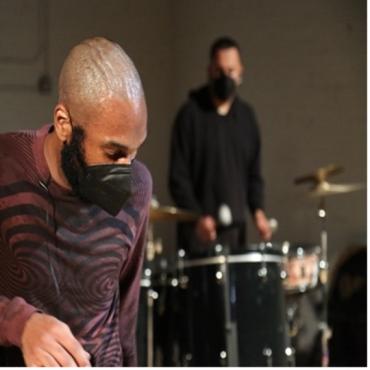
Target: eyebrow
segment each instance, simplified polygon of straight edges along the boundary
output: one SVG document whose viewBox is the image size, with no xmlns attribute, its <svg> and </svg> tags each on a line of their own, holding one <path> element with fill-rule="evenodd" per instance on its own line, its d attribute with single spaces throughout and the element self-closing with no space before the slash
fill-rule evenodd
<svg viewBox="0 0 370 370">
<path fill-rule="evenodd" d="M 137 150 L 139 148 L 130 148 L 126 145 L 121 143 L 114 140 L 109 140 L 107 141 L 101 145 L 104 148 L 112 148 L 112 147 L 128 152 Z M 145 137 L 143 141 L 141 142 L 139 146 L 141 146 L 146 140 L 146 134 Z"/>
<path fill-rule="evenodd" d="M 129 147 L 125 145 L 120 143 L 113 140 L 109 140 L 111 141 L 108 141 L 103 144 L 102 143 L 102 147 L 114 147 L 125 151 L 129 151 L 130 149 Z"/>
</svg>

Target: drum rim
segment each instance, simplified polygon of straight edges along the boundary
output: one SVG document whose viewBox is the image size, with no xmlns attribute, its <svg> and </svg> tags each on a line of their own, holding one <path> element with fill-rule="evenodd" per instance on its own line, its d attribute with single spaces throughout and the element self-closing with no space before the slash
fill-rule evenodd
<svg viewBox="0 0 370 370">
<path fill-rule="evenodd" d="M 216 265 L 227 263 L 231 264 L 236 263 L 245 263 L 243 262 L 252 263 L 260 263 L 264 262 L 269 263 L 282 263 L 285 257 L 281 256 L 267 253 L 253 252 L 237 255 L 231 255 L 227 256 L 223 255 L 211 257 L 197 258 L 197 259 L 181 261 L 184 268 L 199 267 L 203 266 Z"/>
</svg>

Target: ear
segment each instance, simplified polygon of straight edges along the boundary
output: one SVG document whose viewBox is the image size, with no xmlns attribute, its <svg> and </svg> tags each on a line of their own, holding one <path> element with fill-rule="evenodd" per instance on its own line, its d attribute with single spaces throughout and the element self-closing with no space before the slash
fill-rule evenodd
<svg viewBox="0 0 370 370">
<path fill-rule="evenodd" d="M 239 86 L 243 83 L 243 79 L 245 74 L 244 66 L 242 65 L 241 64 L 241 69 L 240 74 L 238 80 L 238 86 Z"/>
<path fill-rule="evenodd" d="M 64 143 L 65 142 L 69 142 L 69 141 L 72 136 L 72 128 L 71 119 L 68 111 L 64 105 L 60 103 L 55 107 L 54 112 L 54 123 L 55 131 L 60 141 Z"/>
</svg>

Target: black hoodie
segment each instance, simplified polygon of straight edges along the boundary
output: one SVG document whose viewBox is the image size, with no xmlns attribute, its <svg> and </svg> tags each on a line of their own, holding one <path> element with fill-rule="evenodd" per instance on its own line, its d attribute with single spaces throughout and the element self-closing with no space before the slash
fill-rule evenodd
<svg viewBox="0 0 370 370">
<path fill-rule="evenodd" d="M 218 219 L 219 206 L 226 204 L 231 210 L 233 224 L 245 224 L 247 207 L 253 214 L 256 209 L 263 209 L 263 182 L 260 166 L 260 154 L 261 148 L 259 131 L 255 116 L 252 108 L 238 97 L 234 99 L 230 110 L 226 116 L 219 115 L 212 103 L 208 86 L 204 86 L 190 93 L 189 99 L 182 107 L 178 113 L 173 127 L 171 145 L 169 177 L 170 192 L 177 206 L 204 214 L 209 214 Z"/>
</svg>

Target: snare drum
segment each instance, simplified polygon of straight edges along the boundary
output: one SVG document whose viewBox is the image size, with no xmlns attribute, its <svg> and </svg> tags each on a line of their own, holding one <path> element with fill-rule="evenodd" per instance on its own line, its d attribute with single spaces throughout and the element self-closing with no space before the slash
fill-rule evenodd
<svg viewBox="0 0 370 370">
<path fill-rule="evenodd" d="M 307 291 L 316 287 L 318 283 L 320 269 L 319 265 L 320 257 L 320 246 L 308 244 L 292 244 L 286 243 L 283 247 L 283 251 L 286 256 L 284 266 L 286 273 L 286 278 L 284 281 L 284 287 L 287 293 L 302 293 Z"/>
<path fill-rule="evenodd" d="M 215 256 L 183 261 L 182 272 L 188 280 L 187 291 L 187 300 L 184 306 L 187 325 L 186 341 L 182 345 L 182 357 L 187 359 L 189 366 L 287 366 L 290 362 L 289 357 L 292 353 L 288 340 L 283 289 L 281 276 L 283 256 L 275 250 L 270 249 L 262 251 L 259 248 L 235 255 L 220 254 Z"/>
</svg>

